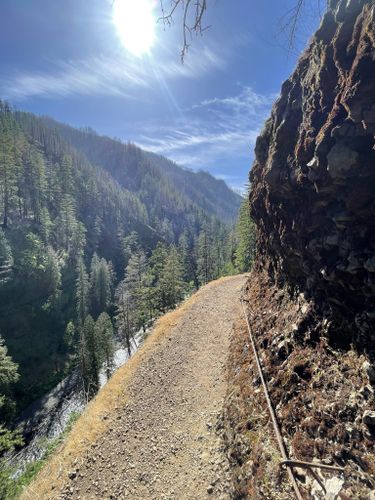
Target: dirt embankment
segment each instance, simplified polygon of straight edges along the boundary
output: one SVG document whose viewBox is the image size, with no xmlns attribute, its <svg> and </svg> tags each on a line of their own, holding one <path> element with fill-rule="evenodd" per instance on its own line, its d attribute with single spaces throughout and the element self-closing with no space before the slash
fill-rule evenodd
<svg viewBox="0 0 375 500">
<path fill-rule="evenodd" d="M 302 294 L 294 298 L 285 290 L 272 285 L 266 275 L 252 273 L 246 288 L 247 307 L 270 394 L 290 458 L 306 461 L 315 461 L 345 468 L 345 474 L 316 471 L 326 492 L 306 469 L 295 469 L 304 499 L 374 500 L 375 476 L 375 376 L 367 357 L 354 349 L 342 350 L 329 345 L 329 321 L 318 314 L 314 302 L 306 300 Z M 236 498 L 287 500 L 295 498 L 286 474 L 280 466 L 281 457 L 271 422 L 259 376 L 255 365 L 245 320 L 240 317 L 235 324 L 230 346 L 228 395 L 226 400 L 223 433 L 227 448 Z"/>
<path fill-rule="evenodd" d="M 163 318 L 144 346 L 124 368 L 119 370 L 106 387 L 91 404 L 77 424 L 63 447 L 24 494 L 26 499 L 111 498 L 167 499 L 178 498 L 191 499 L 211 497 L 229 499 L 229 465 L 222 442 L 215 431 L 222 412 L 227 383 L 225 369 L 233 321 L 240 315 L 239 297 L 245 276 L 221 279 L 205 287 L 177 311 Z"/>
</svg>

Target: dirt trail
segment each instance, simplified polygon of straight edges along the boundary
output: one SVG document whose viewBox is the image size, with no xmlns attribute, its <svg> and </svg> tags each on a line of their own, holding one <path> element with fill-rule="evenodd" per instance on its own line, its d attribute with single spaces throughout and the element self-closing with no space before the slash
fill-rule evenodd
<svg viewBox="0 0 375 500">
<path fill-rule="evenodd" d="M 75 499 L 105 498 L 164 499 L 181 499 L 228 498 L 228 472 L 229 466 L 220 441 L 215 432 L 215 426 L 222 407 L 226 390 L 226 379 L 225 368 L 233 320 L 240 314 L 239 298 L 244 276 L 238 276 L 211 284 L 201 290 L 198 297 L 180 318 L 176 326 L 169 330 L 151 350 L 132 376 L 126 388 L 127 402 L 112 413 L 110 425 L 86 454 L 84 460 L 68 473 L 70 478 L 62 488 L 52 490 L 48 498 Z"/>
</svg>

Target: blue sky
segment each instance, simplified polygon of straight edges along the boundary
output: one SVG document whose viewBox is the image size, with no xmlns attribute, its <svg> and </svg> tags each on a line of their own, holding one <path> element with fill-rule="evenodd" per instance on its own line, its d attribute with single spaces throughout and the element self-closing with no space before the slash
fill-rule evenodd
<svg viewBox="0 0 375 500">
<path fill-rule="evenodd" d="M 14 107 L 40 114 L 46 114 L 77 127 L 90 126 L 102 134 L 134 142 L 144 148 L 162 154 L 191 169 L 204 169 L 223 179 L 235 189 L 245 185 L 253 157 L 254 141 L 267 116 L 283 82 L 294 68 L 298 54 L 302 51 L 319 20 L 318 0 L 310 0 L 299 25 L 294 51 L 288 51 L 287 37 L 281 28 L 296 0 L 209 0 L 205 21 L 210 27 L 202 37 L 193 37 L 184 65 L 180 63 L 181 35 L 181 16 L 176 13 L 174 27 L 164 29 L 161 23 L 156 28 L 155 43 L 149 53 L 140 57 L 129 54 L 122 44 L 112 18 L 112 0 L 0 0 L 0 98 L 7 99 Z M 159 15 L 159 2 L 155 0 L 154 16 Z"/>
</svg>

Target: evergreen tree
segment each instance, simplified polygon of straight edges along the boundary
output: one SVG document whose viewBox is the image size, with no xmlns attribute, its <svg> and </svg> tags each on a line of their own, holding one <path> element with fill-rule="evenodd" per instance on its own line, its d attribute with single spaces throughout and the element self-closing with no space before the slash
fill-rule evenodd
<svg viewBox="0 0 375 500">
<path fill-rule="evenodd" d="M 54 222 L 54 231 L 56 235 L 58 244 L 69 252 L 70 252 L 74 231 L 76 228 L 77 223 L 76 216 L 75 202 L 72 196 L 64 194 L 61 199 L 59 205 L 58 215 Z"/>
<path fill-rule="evenodd" d="M 183 270 L 176 246 L 172 245 L 169 249 L 162 280 L 164 282 L 163 287 L 166 291 L 165 293 L 166 297 L 166 304 L 168 308 L 173 308 L 182 300 L 185 289 L 183 278 Z"/>
<path fill-rule="evenodd" d="M 169 304 L 168 299 L 168 285 L 165 279 L 165 273 L 167 266 L 168 252 L 168 248 L 164 243 L 159 242 L 153 251 L 150 260 L 153 284 L 155 306 L 157 310 L 163 312 L 167 310 Z"/>
<path fill-rule="evenodd" d="M 125 269 L 128 264 L 129 258 L 130 260 L 131 255 L 140 250 L 139 237 L 138 233 L 134 231 L 132 231 L 129 235 L 121 238 L 121 246 L 122 252 L 124 259 L 125 265 Z"/>
<path fill-rule="evenodd" d="M 136 322 L 136 318 L 134 312 L 134 304 L 128 285 L 124 279 L 118 286 L 115 293 L 116 301 L 116 309 L 115 318 L 118 331 L 121 337 L 124 339 L 126 348 L 130 357 L 131 354 L 131 342 L 133 338 Z"/>
<path fill-rule="evenodd" d="M 107 311 L 111 303 L 112 287 L 112 274 L 110 266 L 104 258 L 99 259 L 96 253 L 92 256 L 90 278 L 91 306 L 91 310 L 94 318 L 98 317 L 100 313 Z"/>
<path fill-rule="evenodd" d="M 206 225 L 204 229 L 200 233 L 198 238 L 197 249 L 197 257 L 198 277 L 200 284 L 206 284 L 213 279 L 214 275 L 214 263 L 212 253 L 212 240 L 210 228 Z"/>
<path fill-rule="evenodd" d="M 14 383 L 18 381 L 19 377 L 18 370 L 18 366 L 9 355 L 3 339 L 0 334 L 0 416 L 0 427 L 8 423 L 13 415 L 15 407 L 15 404 L 11 394 L 11 390 Z"/>
<path fill-rule="evenodd" d="M 68 350 L 70 352 L 74 350 L 74 346 L 76 333 L 76 329 L 74 324 L 73 321 L 69 321 L 66 326 L 63 341 L 64 339 L 64 343 Z"/>
<path fill-rule="evenodd" d="M 90 399 L 97 391 L 99 387 L 99 376 L 100 366 L 97 348 L 97 342 L 95 336 L 95 323 L 92 317 L 88 314 L 79 330 L 80 334 L 80 367 L 84 390 L 87 398 Z"/>
<path fill-rule="evenodd" d="M 245 272 L 250 270 L 255 254 L 255 228 L 250 216 L 249 205 L 249 201 L 248 197 L 245 197 L 241 205 L 236 230 L 238 242 L 235 257 L 235 264 L 239 272 Z"/>
<path fill-rule="evenodd" d="M 178 249 L 180 256 L 183 272 L 183 278 L 186 283 L 193 282 L 196 287 L 198 287 L 197 275 L 196 262 L 196 258 L 194 244 L 192 240 L 187 231 L 185 230 L 179 238 L 179 242 Z"/>
<path fill-rule="evenodd" d="M 13 385 L 19 380 L 18 366 L 9 355 L 3 339 L 0 334 L 0 458 L 3 454 L 3 453 L 14 448 L 14 446 L 23 444 L 23 440 L 17 431 L 10 431 L 7 427 L 14 415 L 16 404 L 12 392 Z M 1 493 L 2 485 L 0 480 L 0 495 Z M 0 461 L 0 470 L 2 465 Z"/>
<path fill-rule="evenodd" d="M 2 229 L 0 229 L 0 286 L 8 281 L 11 275 L 12 271 L 13 262 L 12 251 L 10 246 L 8 242 Z"/>
<path fill-rule="evenodd" d="M 23 160 L 24 175 L 23 176 L 25 196 L 29 202 L 29 206 L 25 206 L 25 213 L 29 208 L 35 222 L 40 223 L 41 212 L 43 205 L 46 188 L 45 165 L 43 156 L 31 146 L 30 146 L 27 151 Z"/>
<path fill-rule="evenodd" d="M 26 236 L 25 241 L 25 247 L 21 255 L 19 262 L 19 270 L 22 277 L 34 278 L 36 283 L 38 283 L 37 279 L 43 275 L 45 268 L 46 254 L 44 244 L 38 235 L 30 231 Z"/>
<path fill-rule="evenodd" d="M 84 254 L 84 250 L 86 243 L 86 229 L 83 223 L 76 221 L 72 229 L 72 234 L 70 250 L 70 254 L 73 259 L 76 259 Z"/>
<path fill-rule="evenodd" d="M 58 304 L 58 301 L 61 295 L 61 275 L 60 266 L 55 252 L 52 247 L 48 246 L 47 248 L 45 260 L 45 272 L 47 287 L 48 298 L 47 303 L 51 308 L 56 308 Z"/>
<path fill-rule="evenodd" d="M 145 254 L 141 251 L 138 251 L 130 257 L 125 273 L 125 282 L 128 290 L 132 298 L 132 304 L 135 321 L 135 327 L 138 328 L 142 327 L 144 331 L 148 320 L 150 319 L 149 315 L 150 307 L 150 298 L 149 289 L 150 283 L 147 262 Z"/>
<path fill-rule="evenodd" d="M 51 236 L 53 225 L 48 208 L 44 206 L 45 207 L 41 207 L 39 217 L 40 229 L 40 233 L 44 243 L 46 244 L 50 243 Z"/>
<path fill-rule="evenodd" d="M 82 257 L 80 257 L 77 262 L 76 273 L 77 271 L 76 288 L 75 294 L 76 298 L 76 309 L 78 325 L 82 326 L 88 314 L 89 306 L 89 281 L 85 265 Z"/>
<path fill-rule="evenodd" d="M 95 324 L 96 353 L 98 357 L 99 366 L 102 366 L 104 362 L 104 364 L 107 376 L 108 379 L 114 367 L 114 359 L 115 347 L 113 326 L 110 318 L 107 313 L 103 312 L 98 318 Z"/>
<path fill-rule="evenodd" d="M 18 131 L 14 125 L 11 110 L 7 110 L 1 114 L 0 119 L 0 214 L 2 214 L 2 227 L 7 229 L 12 210 L 17 202 L 17 183 L 19 172 L 19 167 L 17 164 L 17 152 L 15 147 L 18 134 Z"/>
</svg>

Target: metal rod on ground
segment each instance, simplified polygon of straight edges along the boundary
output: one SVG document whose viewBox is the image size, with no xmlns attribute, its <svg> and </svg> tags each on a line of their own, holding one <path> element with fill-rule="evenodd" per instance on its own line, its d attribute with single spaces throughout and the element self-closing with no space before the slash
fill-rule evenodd
<svg viewBox="0 0 375 500">
<path fill-rule="evenodd" d="M 263 373 L 254 339 L 251 325 L 246 311 L 244 306 L 244 302 L 241 298 L 241 300 L 244 316 L 246 320 L 250 339 L 259 374 L 263 387 L 269 411 L 274 428 L 278 443 L 281 454 L 287 468 L 287 472 L 293 487 L 295 493 L 298 500 L 303 500 L 300 490 L 295 478 L 291 465 L 287 463 L 289 461 L 284 442 L 280 433 L 279 427 L 273 407 L 268 391 L 268 389 L 264 378 Z"/>
<path fill-rule="evenodd" d="M 344 473 L 345 469 L 341 467 L 335 466 L 330 466 L 325 464 L 295 460 L 284 460 L 281 462 L 281 466 L 282 465 L 305 468 L 319 468 L 331 471 L 339 472 Z"/>
</svg>

